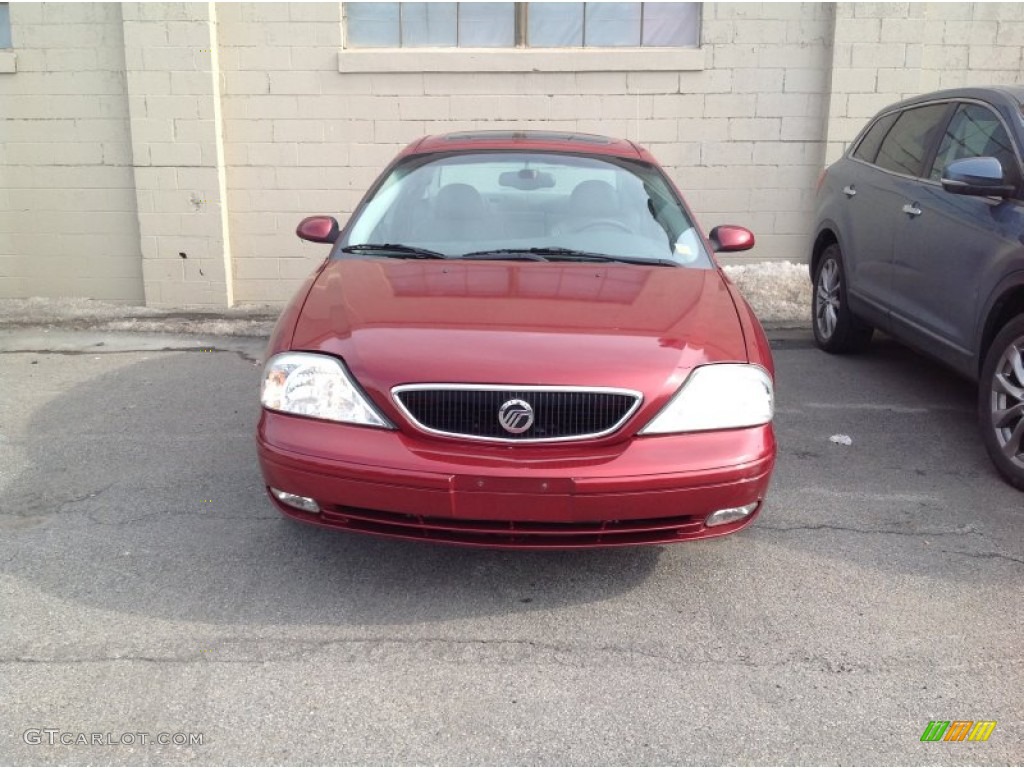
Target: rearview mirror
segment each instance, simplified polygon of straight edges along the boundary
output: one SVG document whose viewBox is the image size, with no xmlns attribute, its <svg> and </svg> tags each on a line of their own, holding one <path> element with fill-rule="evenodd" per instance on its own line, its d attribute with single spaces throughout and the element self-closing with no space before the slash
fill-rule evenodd
<svg viewBox="0 0 1024 768">
<path fill-rule="evenodd" d="M 307 241 L 319 243 L 334 243 L 337 239 L 339 232 L 339 225 L 335 217 L 323 216 L 312 216 L 302 220 L 296 229 L 296 233 L 299 238 Z"/>
<path fill-rule="evenodd" d="M 973 157 L 955 161 L 946 166 L 941 179 L 942 188 L 949 193 L 962 195 L 1006 197 L 1014 193 L 1014 186 L 1006 182 L 1000 161 L 994 157 Z"/>
<path fill-rule="evenodd" d="M 735 252 L 749 250 L 755 245 L 755 238 L 752 232 L 744 227 L 732 225 L 722 225 L 712 229 L 708 236 L 710 242 L 715 252 Z"/>
<path fill-rule="evenodd" d="M 510 187 L 525 191 L 555 187 L 555 181 L 552 174 L 527 168 L 516 171 L 502 172 L 499 177 L 499 185 L 503 187 Z"/>
</svg>

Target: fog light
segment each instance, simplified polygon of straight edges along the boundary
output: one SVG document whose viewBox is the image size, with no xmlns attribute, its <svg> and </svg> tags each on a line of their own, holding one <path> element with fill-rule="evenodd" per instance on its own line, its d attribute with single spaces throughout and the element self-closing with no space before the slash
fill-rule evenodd
<svg viewBox="0 0 1024 768">
<path fill-rule="evenodd" d="M 297 495 L 271 487 L 270 489 L 273 495 L 282 503 L 301 510 L 312 513 L 320 513 L 320 507 L 314 499 Z"/>
<path fill-rule="evenodd" d="M 738 521 L 747 517 L 757 509 L 759 502 L 755 502 L 741 507 L 729 508 L 719 510 L 712 513 L 706 518 L 705 525 L 711 527 L 722 525 Z"/>
</svg>

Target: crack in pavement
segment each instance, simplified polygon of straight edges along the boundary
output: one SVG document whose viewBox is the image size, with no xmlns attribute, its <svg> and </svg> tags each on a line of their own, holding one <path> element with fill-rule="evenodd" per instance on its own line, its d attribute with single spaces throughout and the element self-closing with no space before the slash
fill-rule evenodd
<svg viewBox="0 0 1024 768">
<path fill-rule="evenodd" d="M 56 514 L 72 514 L 77 511 L 73 510 L 69 513 L 65 513 L 65 507 L 95 498 L 103 494 L 115 485 L 110 483 L 105 486 L 97 490 L 89 492 L 87 494 L 63 500 L 57 503 Z"/>
<path fill-rule="evenodd" d="M 781 526 L 762 524 L 757 529 L 782 532 L 831 530 L 862 534 L 889 535 L 909 537 L 984 536 L 976 530 L 960 531 L 907 531 L 876 529 L 864 529 L 827 524 L 787 526 Z M 1001 559 L 1014 563 L 1024 565 L 1024 558 L 1019 558 L 996 552 L 972 552 L 959 550 L 939 549 L 935 551 L 950 554 L 957 554 L 972 558 L 985 559 Z"/>
<path fill-rule="evenodd" d="M 513 649 L 552 654 L 553 660 L 561 666 L 580 666 L 563 657 L 567 654 L 591 664 L 599 664 L 598 655 L 654 661 L 687 666 L 740 667 L 751 668 L 801 665 L 832 673 L 870 670 L 867 666 L 827 659 L 819 654 L 804 653 L 798 658 L 757 661 L 744 654 L 729 658 L 696 657 L 687 653 L 666 653 L 640 648 L 612 645 L 591 646 L 551 643 L 525 639 L 476 639 L 428 637 L 424 638 L 349 638 L 314 641 L 281 638 L 269 642 L 286 643 L 292 646 L 258 654 L 258 649 L 251 649 L 244 658 L 219 658 L 201 650 L 197 653 L 159 655 L 151 654 L 117 654 L 59 657 L 20 655 L 0 658 L 0 664 L 54 664 L 129 663 L 178 664 L 212 663 L 223 664 L 264 664 L 272 662 L 308 661 L 313 655 L 334 649 L 366 649 L 377 651 L 389 648 L 420 648 L 434 646 L 441 652 L 447 648 L 459 651 L 470 651 L 475 648 Z M 352 663 L 366 660 L 373 661 L 373 656 L 334 656 L 335 660 Z M 467 660 L 460 656 L 447 659 L 439 657 L 434 660 L 462 664 Z M 209 641 L 210 646 L 224 645 L 223 641 Z"/>
<path fill-rule="evenodd" d="M 756 527 L 760 530 L 768 530 L 781 532 L 831 530 L 863 534 L 870 534 L 915 537 L 922 536 L 979 536 L 984 535 L 975 530 L 937 530 L 931 531 L 913 530 L 909 531 L 890 529 L 867 529 L 828 524 L 781 526 L 762 523 Z"/>
<path fill-rule="evenodd" d="M 96 526 L 109 527 L 118 527 L 182 517 L 233 521 L 274 520 L 281 519 L 281 514 L 274 512 L 267 514 L 241 514 L 235 515 L 210 512 L 204 509 L 192 510 L 160 510 L 138 516 L 114 520 L 103 520 L 98 517 L 100 511 L 84 509 L 67 509 L 69 506 L 94 499 L 101 496 L 116 484 L 111 483 L 101 489 L 53 503 L 52 507 L 45 503 L 34 505 L 22 511 L 11 513 L 0 513 L 0 517 L 15 519 L 37 519 L 41 522 L 59 514 L 67 518 L 77 516 L 82 517 Z M 62 528 L 68 526 L 62 523 Z"/>
<path fill-rule="evenodd" d="M 952 550 L 942 549 L 941 552 L 952 554 L 957 554 L 972 558 L 983 559 L 1000 559 L 1019 564 L 1024 565 L 1024 559 L 1002 554 L 994 552 L 969 552 L 957 550 Z"/>
<path fill-rule="evenodd" d="M 199 348 L 193 347 L 172 347 L 128 349 L 102 349 L 92 348 L 81 350 L 22 349 L 6 350 L 0 350 L 0 355 L 34 354 L 41 355 L 82 356 L 93 356 L 142 353 L 151 354 L 185 352 L 197 353 L 201 352 L 205 353 L 216 352 L 236 355 L 242 359 L 258 365 L 263 360 L 252 356 L 244 351 L 213 346 Z"/>
<path fill-rule="evenodd" d="M 124 663 L 183 665 L 206 663 L 217 664 L 255 664 L 307 662 L 318 653 L 347 650 L 346 656 L 338 653 L 331 659 L 341 663 L 379 662 L 374 653 L 407 648 L 413 649 L 421 658 L 425 648 L 435 648 L 432 660 L 450 664 L 487 663 L 495 658 L 480 657 L 466 658 L 465 653 L 481 649 L 524 651 L 531 654 L 545 654 L 547 658 L 538 660 L 566 667 L 602 666 L 608 662 L 602 655 L 625 661 L 647 661 L 693 667 L 765 669 L 801 668 L 829 674 L 888 674 L 895 668 L 908 669 L 922 666 L 935 673 L 935 659 L 895 659 L 873 658 L 869 661 L 829 656 L 809 648 L 774 658 L 753 659 L 746 652 L 730 657 L 695 656 L 691 653 L 669 653 L 614 644 L 594 646 L 553 643 L 526 639 L 449 638 L 445 637 L 403 638 L 356 637 L 314 641 L 285 638 L 199 641 L 210 647 L 192 652 L 162 655 L 149 653 L 101 654 L 62 657 L 21 654 L 0 658 L 0 665 L 33 664 L 42 665 Z M 1003 670 L 1024 662 L 1024 657 L 986 659 L 945 665 L 951 670 L 966 669 L 976 672 L 979 665 Z M 272 644 L 281 648 L 251 647 Z M 246 645 L 250 648 L 224 647 Z"/>
<path fill-rule="evenodd" d="M 98 526 L 113 527 L 129 526 L 137 524 L 143 524 L 155 521 L 186 517 L 196 517 L 211 520 L 244 521 L 269 520 L 277 520 L 281 518 L 282 514 L 256 515 L 229 515 L 211 514 L 200 511 L 193 512 L 183 511 L 176 512 L 156 512 L 137 517 L 113 521 L 104 521 L 96 519 L 91 513 L 81 513 L 92 523 Z"/>
</svg>

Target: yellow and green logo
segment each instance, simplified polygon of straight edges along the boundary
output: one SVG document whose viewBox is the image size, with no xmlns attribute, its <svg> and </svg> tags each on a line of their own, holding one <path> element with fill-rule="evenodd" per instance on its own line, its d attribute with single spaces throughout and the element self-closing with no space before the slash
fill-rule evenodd
<svg viewBox="0 0 1024 768">
<path fill-rule="evenodd" d="M 987 741 L 996 726 L 997 721 L 930 721 L 919 740 L 925 742 L 946 741 Z"/>
</svg>

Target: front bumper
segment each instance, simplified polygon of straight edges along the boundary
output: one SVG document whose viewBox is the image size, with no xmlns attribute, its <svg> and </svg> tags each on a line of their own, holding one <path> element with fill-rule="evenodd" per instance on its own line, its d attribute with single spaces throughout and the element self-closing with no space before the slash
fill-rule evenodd
<svg viewBox="0 0 1024 768">
<path fill-rule="evenodd" d="M 259 458 L 266 486 L 315 499 L 322 511 L 314 515 L 270 499 L 281 512 L 304 522 L 363 533 L 474 546 L 522 548 L 574 548 L 668 543 L 729 534 L 747 526 L 757 515 L 768 488 L 777 448 L 771 426 L 721 432 L 635 438 L 626 442 L 551 447 L 470 445 L 409 435 L 402 432 L 347 426 L 263 411 L 257 434 Z M 752 515 L 733 523 L 708 528 L 704 521 L 713 511 L 757 503 Z"/>
</svg>

